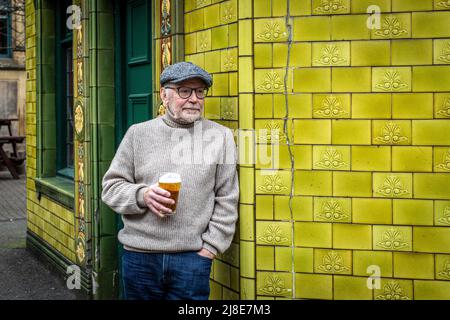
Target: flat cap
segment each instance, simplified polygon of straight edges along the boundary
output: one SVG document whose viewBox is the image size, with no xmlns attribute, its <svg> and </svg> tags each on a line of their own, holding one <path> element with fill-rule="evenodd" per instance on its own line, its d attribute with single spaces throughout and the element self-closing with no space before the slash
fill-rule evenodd
<svg viewBox="0 0 450 320">
<path fill-rule="evenodd" d="M 198 66 L 190 62 L 180 62 L 172 65 L 167 66 L 161 74 L 160 79 L 160 84 L 163 85 L 168 82 L 177 83 L 181 82 L 188 79 L 197 78 L 201 79 L 210 88 L 212 84 L 212 78 L 210 74 L 206 71 Z"/>
</svg>

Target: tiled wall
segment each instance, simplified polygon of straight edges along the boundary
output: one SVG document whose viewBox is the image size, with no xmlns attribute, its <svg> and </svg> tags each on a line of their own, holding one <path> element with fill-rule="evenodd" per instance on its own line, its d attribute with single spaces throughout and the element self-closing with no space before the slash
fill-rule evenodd
<svg viewBox="0 0 450 320">
<path fill-rule="evenodd" d="M 198 63 L 214 74 L 216 85 L 207 103 L 205 117 L 223 121 L 224 96 L 235 96 L 230 89 L 224 62 L 230 51 L 237 61 L 238 81 L 239 111 L 238 124 L 243 133 L 256 129 L 255 141 L 239 139 L 240 153 L 240 297 L 252 299 L 428 299 L 450 299 L 450 4 L 440 0 L 363 0 L 357 1 L 285 0 L 191 1 L 185 3 L 185 59 Z M 381 287 L 371 291 L 367 286 L 368 266 L 378 266 L 381 273 Z M 375 4 L 381 10 L 379 30 L 367 27 L 377 21 L 367 13 L 368 6 Z M 228 5 L 236 8 L 237 30 L 222 19 Z M 227 278 L 214 269 L 213 279 Z"/>
<path fill-rule="evenodd" d="M 205 117 L 234 129 L 238 127 L 238 13 L 237 0 L 220 1 L 208 0 L 186 0 L 184 10 L 184 46 L 185 60 L 198 64 L 212 74 L 213 80 L 213 85 L 208 94 L 208 98 L 205 104 Z M 211 277 L 211 299 L 239 299 L 239 230 L 230 248 L 224 255 L 220 255 L 214 262 Z"/>
<path fill-rule="evenodd" d="M 36 92 L 36 43 L 37 39 L 36 34 L 36 16 L 35 12 L 34 1 L 26 0 L 26 67 L 27 73 L 26 106 L 26 123 L 27 159 L 26 163 L 27 169 L 27 228 L 71 261 L 76 261 L 75 252 L 75 240 L 74 214 L 73 212 L 43 196 L 39 198 L 37 196 L 34 179 L 36 176 L 36 170 L 37 166 L 36 159 L 37 148 L 36 137 L 36 123 L 37 119 L 36 106 L 36 101 L 37 97 Z"/>
</svg>

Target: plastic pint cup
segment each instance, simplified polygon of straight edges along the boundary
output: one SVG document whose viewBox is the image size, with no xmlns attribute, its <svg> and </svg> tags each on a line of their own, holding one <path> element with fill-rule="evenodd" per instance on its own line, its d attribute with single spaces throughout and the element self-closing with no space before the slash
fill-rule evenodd
<svg viewBox="0 0 450 320">
<path fill-rule="evenodd" d="M 172 205 L 168 205 L 166 203 L 165 206 L 171 209 L 173 215 L 176 211 L 177 201 L 178 199 L 179 191 L 181 187 L 181 177 L 179 174 L 175 173 L 164 173 L 159 179 L 159 187 L 169 192 L 170 192 L 170 198 L 174 200 L 176 202 Z"/>
</svg>

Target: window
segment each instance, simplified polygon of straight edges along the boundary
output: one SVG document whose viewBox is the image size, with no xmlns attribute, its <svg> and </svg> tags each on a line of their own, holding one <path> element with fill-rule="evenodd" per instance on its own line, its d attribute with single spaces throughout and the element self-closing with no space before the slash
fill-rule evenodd
<svg viewBox="0 0 450 320">
<path fill-rule="evenodd" d="M 56 78 L 56 124 L 57 128 L 56 145 L 56 168 L 57 174 L 71 179 L 74 179 L 74 143 L 73 100 L 73 51 L 72 47 L 73 31 L 67 28 L 66 23 L 68 16 L 66 12 L 68 6 L 71 5 L 71 1 L 57 1 L 56 30 Z"/>
<path fill-rule="evenodd" d="M 0 0 L 0 56 L 9 56 L 11 51 L 10 52 L 11 42 L 11 27 L 10 14 L 9 1 L 5 0 Z"/>
</svg>

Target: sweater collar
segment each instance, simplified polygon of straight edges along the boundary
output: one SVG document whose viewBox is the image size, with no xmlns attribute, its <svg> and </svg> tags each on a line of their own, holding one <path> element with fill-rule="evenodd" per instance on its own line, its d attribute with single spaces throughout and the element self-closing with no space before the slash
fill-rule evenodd
<svg viewBox="0 0 450 320">
<path fill-rule="evenodd" d="M 170 113 L 170 112 L 166 107 L 165 111 L 167 111 L 162 115 L 162 119 L 165 123 L 167 125 L 170 127 L 177 128 L 189 128 L 193 127 L 196 122 L 201 121 L 201 118 L 200 118 L 194 122 L 189 123 L 180 121 L 179 119 L 175 119 Z"/>
</svg>

